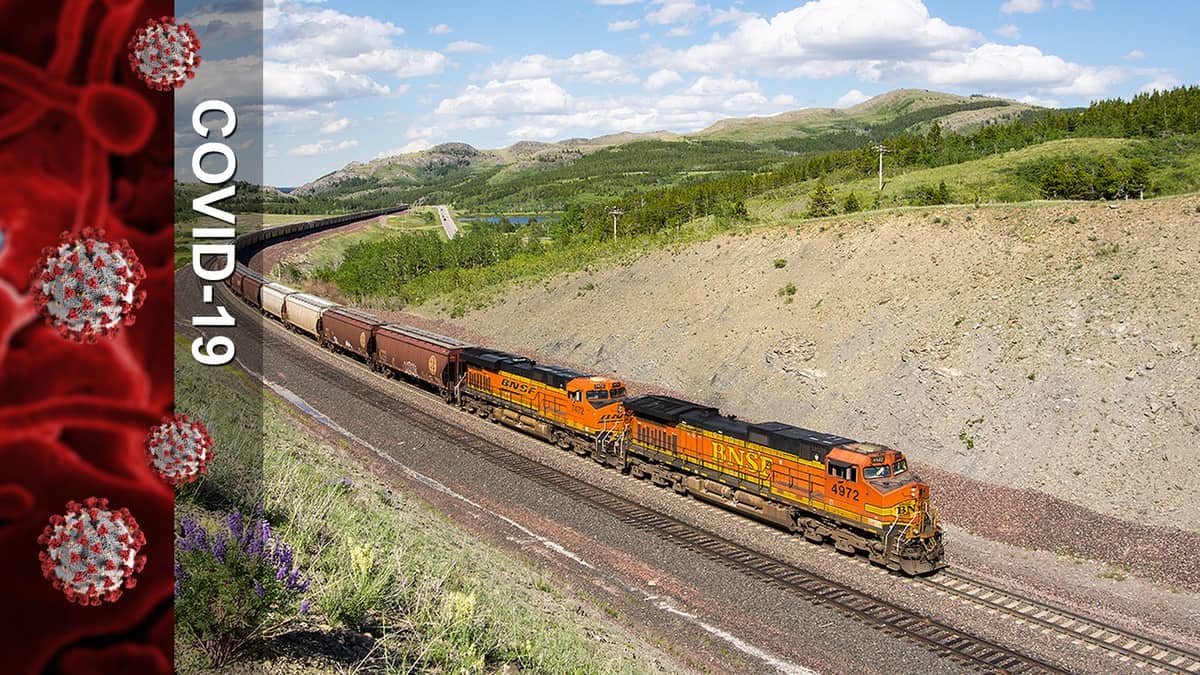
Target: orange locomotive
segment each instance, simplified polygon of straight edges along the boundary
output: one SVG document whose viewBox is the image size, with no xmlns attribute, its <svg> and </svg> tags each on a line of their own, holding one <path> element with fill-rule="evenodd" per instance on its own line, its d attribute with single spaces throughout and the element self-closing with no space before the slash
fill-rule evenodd
<svg viewBox="0 0 1200 675">
<path fill-rule="evenodd" d="M 818 543 L 830 538 L 838 550 L 848 553 L 866 551 L 871 561 L 908 574 L 928 573 L 943 566 L 942 534 L 934 507 L 929 502 L 929 487 L 909 471 L 903 454 L 893 449 L 775 422 L 755 424 L 720 415 L 717 409 L 665 396 L 651 395 L 625 400 L 629 429 L 628 468 L 635 475 L 718 504 L 787 527 Z"/>
<path fill-rule="evenodd" d="M 460 372 L 457 396 L 460 406 L 477 414 L 525 431 L 581 455 L 591 454 L 598 462 L 619 466 L 623 463 L 626 422 L 622 402 L 625 396 L 625 388 L 622 382 L 607 377 L 593 376 L 566 368 L 539 364 L 525 357 L 483 348 L 470 348 L 462 351 L 459 358 Z"/>
</svg>

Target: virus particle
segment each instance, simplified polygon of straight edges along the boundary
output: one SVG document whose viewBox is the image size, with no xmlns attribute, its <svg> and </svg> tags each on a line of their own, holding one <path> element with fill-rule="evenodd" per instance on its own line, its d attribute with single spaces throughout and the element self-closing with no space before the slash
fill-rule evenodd
<svg viewBox="0 0 1200 675">
<path fill-rule="evenodd" d="M 146 558 L 138 552 L 147 542 L 136 521 L 127 509 L 109 510 L 107 500 L 91 497 L 82 504 L 72 501 L 68 503 L 66 515 L 54 515 L 37 541 L 46 548 L 39 553 L 43 575 L 72 602 L 99 607 L 102 601 L 115 601 L 121 596 L 122 588 L 133 588 L 136 584 L 134 573 L 142 571 Z"/>
<path fill-rule="evenodd" d="M 146 440 L 146 447 L 150 464 L 168 484 L 177 485 L 194 481 L 198 476 L 206 472 L 208 463 L 212 458 L 213 441 L 205 425 L 199 421 L 192 421 L 186 416 L 176 414 L 151 431 Z"/>
<path fill-rule="evenodd" d="M 128 44 L 130 66 L 134 73 L 152 89 L 166 91 L 184 86 L 187 80 L 195 76 L 194 68 L 202 62 L 199 53 L 201 43 L 188 23 L 177 25 L 172 17 L 165 16 L 158 19 L 150 19 L 144 27 L 140 28 Z"/>
<path fill-rule="evenodd" d="M 79 237 L 74 239 L 66 232 L 60 238 L 60 246 L 43 248 L 41 259 L 33 270 L 31 289 L 35 306 L 61 335 L 80 341 L 94 342 L 97 337 L 112 335 L 122 324 L 129 325 L 134 322 L 133 311 L 140 307 L 145 298 L 145 291 L 140 292 L 135 288 L 145 277 L 145 272 L 136 255 L 124 239 L 114 242 L 104 240 L 104 231 L 85 228 Z"/>
</svg>

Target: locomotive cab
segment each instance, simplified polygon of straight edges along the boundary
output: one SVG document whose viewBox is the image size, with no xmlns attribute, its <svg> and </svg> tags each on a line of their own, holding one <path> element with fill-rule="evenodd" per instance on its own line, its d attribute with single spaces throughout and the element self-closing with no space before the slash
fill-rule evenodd
<svg viewBox="0 0 1200 675">
<path fill-rule="evenodd" d="M 830 498 L 835 505 L 850 509 L 860 508 L 868 517 L 871 525 L 884 531 L 887 547 L 894 548 L 902 567 L 910 573 L 924 573 L 940 566 L 942 534 L 935 507 L 929 503 L 930 487 L 911 471 L 903 452 L 877 444 L 857 442 L 833 449 L 826 458 Z"/>
<path fill-rule="evenodd" d="M 592 376 L 573 380 L 567 384 L 568 397 L 575 402 L 586 402 L 592 409 L 600 409 L 622 401 L 626 395 L 625 387 L 622 382 L 599 376 Z"/>
</svg>

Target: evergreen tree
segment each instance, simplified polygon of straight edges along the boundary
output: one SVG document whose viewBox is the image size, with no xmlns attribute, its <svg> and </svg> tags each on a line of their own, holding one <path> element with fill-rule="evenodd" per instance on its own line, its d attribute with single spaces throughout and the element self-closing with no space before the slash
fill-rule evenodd
<svg viewBox="0 0 1200 675">
<path fill-rule="evenodd" d="M 832 193 L 822 180 L 820 180 L 810 195 L 810 200 L 808 214 L 809 217 L 822 217 L 835 214 L 834 199 Z"/>
<path fill-rule="evenodd" d="M 843 213 L 852 213 L 860 211 L 861 207 L 856 195 L 853 191 L 848 194 L 843 203 Z"/>
</svg>

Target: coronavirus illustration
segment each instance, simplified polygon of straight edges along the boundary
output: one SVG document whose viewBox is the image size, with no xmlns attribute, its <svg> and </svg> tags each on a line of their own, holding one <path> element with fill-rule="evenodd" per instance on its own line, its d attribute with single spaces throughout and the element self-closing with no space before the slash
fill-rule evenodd
<svg viewBox="0 0 1200 675">
<path fill-rule="evenodd" d="M 139 29 L 129 43 L 129 61 L 134 73 L 152 89 L 164 91 L 182 87 L 195 73 L 195 69 L 201 62 L 199 51 L 201 43 L 188 23 L 176 24 L 173 17 L 164 16 L 159 19 L 150 19 L 145 26 Z"/>
<path fill-rule="evenodd" d="M 138 552 L 147 542 L 136 521 L 127 509 L 110 510 L 106 499 L 91 497 L 82 504 L 68 501 L 66 514 L 52 516 L 38 542 L 46 548 L 39 553 L 43 575 L 71 601 L 84 605 L 98 606 L 104 601 L 112 602 L 120 598 L 123 589 L 133 588 L 137 583 L 134 574 L 141 571 L 145 564 L 145 556 Z"/>
<path fill-rule="evenodd" d="M 167 484 L 177 485 L 194 481 L 207 470 L 207 465 L 212 458 L 213 441 L 205 425 L 197 420 L 191 420 L 187 416 L 176 414 L 151 431 L 146 440 L 146 446 L 150 464 Z"/>
<path fill-rule="evenodd" d="M 102 230 L 85 228 L 77 238 L 63 232 L 58 247 L 46 247 L 32 273 L 31 291 L 35 307 L 61 335 L 80 341 L 93 342 L 97 337 L 111 335 L 122 325 L 133 324 L 135 311 L 145 299 L 145 293 L 137 290 L 137 286 L 145 277 L 145 271 L 126 240 L 106 241 Z"/>
</svg>

